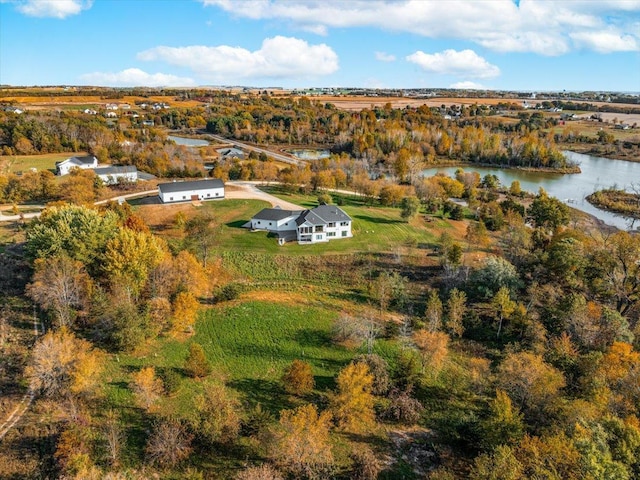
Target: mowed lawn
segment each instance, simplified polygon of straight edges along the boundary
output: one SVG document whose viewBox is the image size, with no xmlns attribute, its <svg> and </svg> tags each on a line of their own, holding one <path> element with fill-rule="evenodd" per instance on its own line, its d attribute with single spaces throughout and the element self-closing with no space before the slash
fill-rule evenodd
<svg viewBox="0 0 640 480">
<path fill-rule="evenodd" d="M 211 214 L 216 225 L 214 248 L 220 252 L 231 251 L 300 255 L 315 254 L 331 254 L 365 252 L 390 252 L 400 246 L 409 244 L 432 247 L 436 245 L 438 238 L 443 231 L 455 232 L 454 223 L 448 220 L 434 219 L 428 223 L 421 214 L 408 222 L 401 218 L 399 208 L 356 205 L 345 205 L 341 207 L 353 220 L 352 229 L 353 237 L 348 239 L 338 239 L 325 243 L 309 245 L 299 245 L 294 241 L 279 247 L 276 238 L 263 231 L 252 231 L 243 227 L 258 211 L 271 206 L 266 202 L 259 200 L 226 199 L 221 201 L 204 202 L 198 207 L 189 204 L 169 205 L 144 205 L 133 207 L 145 219 L 155 233 L 168 239 L 175 239 L 184 235 L 176 227 L 175 217 L 181 211 L 188 219 L 199 212 Z M 312 208 L 318 204 L 312 196 L 282 197 L 304 208 Z"/>
<path fill-rule="evenodd" d="M 16 155 L 0 156 L 0 164 L 3 170 L 12 173 L 29 171 L 32 167 L 38 170 L 48 170 L 55 171 L 55 163 L 66 159 L 73 156 L 79 156 L 86 155 L 86 152 L 72 153 L 74 152 L 67 152 L 65 153 L 58 153 L 38 155 Z"/>
</svg>

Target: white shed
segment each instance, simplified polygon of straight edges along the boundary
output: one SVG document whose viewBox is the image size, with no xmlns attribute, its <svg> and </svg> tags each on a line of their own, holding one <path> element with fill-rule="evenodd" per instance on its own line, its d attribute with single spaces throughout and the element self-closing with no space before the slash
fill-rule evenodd
<svg viewBox="0 0 640 480">
<path fill-rule="evenodd" d="M 164 203 L 181 202 L 186 201 L 220 199 L 224 198 L 224 184 L 222 180 L 218 179 L 206 179 L 204 180 L 175 182 L 160 184 L 158 186 L 160 199 Z"/>
</svg>

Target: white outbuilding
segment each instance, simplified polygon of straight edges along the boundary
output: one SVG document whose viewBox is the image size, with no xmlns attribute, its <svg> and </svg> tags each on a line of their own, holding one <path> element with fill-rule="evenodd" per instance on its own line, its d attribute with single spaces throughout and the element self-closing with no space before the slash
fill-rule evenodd
<svg viewBox="0 0 640 480">
<path fill-rule="evenodd" d="M 158 185 L 160 200 L 164 203 L 204 200 L 220 199 L 224 198 L 224 184 L 222 180 L 218 179 L 206 179 L 194 181 L 185 181 L 166 183 Z"/>
</svg>

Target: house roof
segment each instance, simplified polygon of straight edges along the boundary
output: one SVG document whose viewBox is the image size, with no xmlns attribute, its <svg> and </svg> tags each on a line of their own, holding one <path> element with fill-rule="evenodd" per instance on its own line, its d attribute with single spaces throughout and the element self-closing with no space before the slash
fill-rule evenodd
<svg viewBox="0 0 640 480">
<path fill-rule="evenodd" d="M 160 193 L 171 193 L 184 191 L 203 190 L 214 188 L 224 188 L 224 184 L 222 180 L 218 179 L 204 179 L 206 180 L 188 181 L 174 182 L 159 184 L 158 186 Z"/>
<path fill-rule="evenodd" d="M 265 208 L 253 216 L 254 219 L 272 221 L 278 221 L 286 218 L 292 216 L 300 214 L 302 211 L 285 210 L 278 208 Z"/>
<path fill-rule="evenodd" d="M 109 175 L 120 174 L 133 173 L 137 172 L 137 168 L 134 166 L 110 166 L 106 167 L 102 167 L 94 169 L 96 175 Z"/>
<path fill-rule="evenodd" d="M 305 210 L 296 221 L 298 226 L 306 222 L 308 222 L 313 225 L 320 225 L 335 222 L 351 221 L 351 219 L 343 210 L 336 206 L 332 205 L 321 205 L 311 210 Z"/>
<path fill-rule="evenodd" d="M 97 162 L 97 158 L 92 155 L 88 155 L 84 156 L 77 156 L 71 157 L 65 160 L 60 162 L 56 162 L 56 166 L 63 163 L 66 162 L 72 163 L 78 165 L 90 165 Z"/>
</svg>

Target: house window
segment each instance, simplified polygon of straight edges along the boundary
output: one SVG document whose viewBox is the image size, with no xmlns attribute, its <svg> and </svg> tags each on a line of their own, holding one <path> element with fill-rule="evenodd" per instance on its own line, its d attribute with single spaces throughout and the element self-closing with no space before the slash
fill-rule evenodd
<svg viewBox="0 0 640 480">
<path fill-rule="evenodd" d="M 216 197 L 219 196 L 219 192 L 216 192 Z"/>
<path fill-rule="evenodd" d="M 182 196 L 183 201 L 185 198 L 186 200 L 186 196 Z"/>
<path fill-rule="evenodd" d="M 330 222 L 329 224 L 328 222 L 328 227 L 330 228 L 334 228 L 336 226 L 335 222 Z"/>
<path fill-rule="evenodd" d="M 312 227 L 300 227 L 300 233 L 305 234 L 312 233 Z"/>
<path fill-rule="evenodd" d="M 344 221 L 340 223 L 340 226 L 348 226 L 349 224 L 349 222 L 346 222 Z"/>
<path fill-rule="evenodd" d="M 336 232 L 327 232 L 327 237 L 334 237 L 336 236 Z"/>
<path fill-rule="evenodd" d="M 272 222 L 269 222 L 269 226 L 272 226 Z"/>
<path fill-rule="evenodd" d="M 261 224 L 261 222 L 259 221 L 257 221 L 257 224 Z"/>
<path fill-rule="evenodd" d="M 207 193 L 207 197 L 210 197 L 210 193 Z"/>
<path fill-rule="evenodd" d="M 169 200 L 172 201 L 173 201 L 173 197 L 170 197 Z"/>
<path fill-rule="evenodd" d="M 322 235 L 316 235 L 316 240 L 322 240 Z"/>
<path fill-rule="evenodd" d="M 315 227 L 315 232 L 323 232 L 323 225 L 318 225 L 316 226 Z"/>
<path fill-rule="evenodd" d="M 347 233 L 349 232 L 345 231 L 342 231 L 341 234 L 342 232 L 342 237 L 347 237 Z"/>
</svg>

